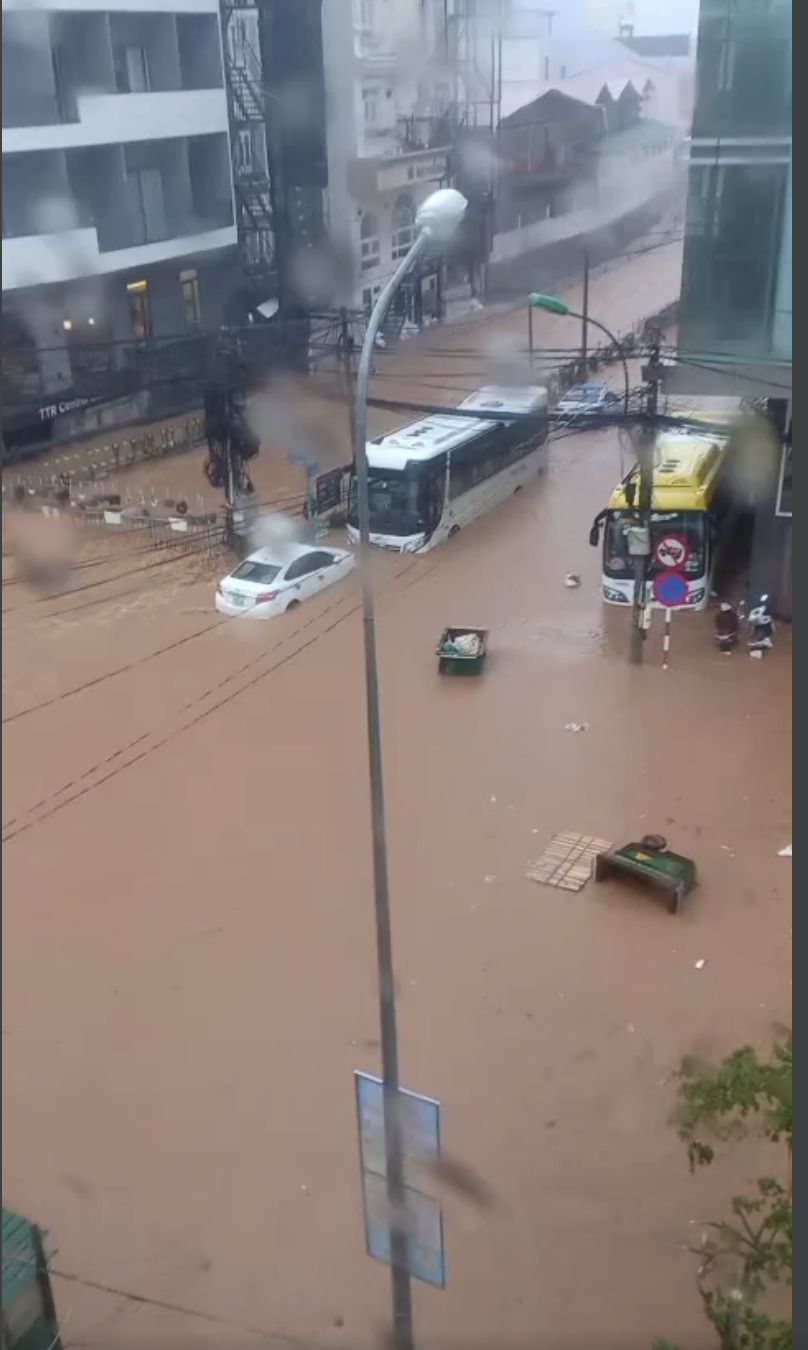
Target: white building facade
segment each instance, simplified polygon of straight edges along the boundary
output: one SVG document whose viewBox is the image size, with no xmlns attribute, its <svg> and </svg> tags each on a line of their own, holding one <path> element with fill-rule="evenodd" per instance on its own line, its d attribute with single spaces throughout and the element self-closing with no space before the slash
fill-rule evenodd
<svg viewBox="0 0 808 1350">
<path fill-rule="evenodd" d="M 369 307 L 414 239 L 417 208 L 431 192 L 447 181 L 449 165 L 448 139 L 441 116 L 449 95 L 441 89 L 438 63 L 443 41 L 443 3 L 432 0 L 323 0 L 322 19 L 328 114 L 328 215 L 331 238 L 345 264 L 342 303 L 351 308 Z"/>
<path fill-rule="evenodd" d="M 89 346 L 142 344 L 152 339 L 178 337 L 219 321 L 227 293 L 234 283 L 236 234 L 218 0 L 43 0 L 34 8 L 23 0 L 3 0 L 3 100 L 2 104 L 4 389 L 15 346 L 34 358 L 34 368 L 20 360 L 44 399 L 53 402 L 74 385 L 82 350 Z"/>
</svg>

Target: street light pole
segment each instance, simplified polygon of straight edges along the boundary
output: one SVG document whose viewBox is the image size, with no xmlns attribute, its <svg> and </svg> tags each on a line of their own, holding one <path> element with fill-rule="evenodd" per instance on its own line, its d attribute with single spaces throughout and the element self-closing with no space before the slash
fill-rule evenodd
<svg viewBox="0 0 808 1350">
<path fill-rule="evenodd" d="M 559 316 L 577 319 L 583 324 L 594 327 L 603 333 L 618 353 L 621 362 L 624 380 L 624 415 L 628 418 L 630 407 L 630 393 L 631 389 L 629 368 L 622 344 L 615 334 L 601 322 L 590 315 L 592 314 L 574 311 L 559 297 L 537 293 L 531 293 L 528 298 L 528 304 L 531 309 L 540 309 Z"/>
<path fill-rule="evenodd" d="M 585 249 L 583 259 L 582 325 L 581 330 L 581 380 L 587 380 L 589 372 L 588 347 L 589 309 L 590 285 L 590 255 L 588 249 Z"/>
<path fill-rule="evenodd" d="M 367 453 L 367 423 L 368 389 L 376 341 L 389 306 L 403 280 L 430 244 L 449 236 L 460 222 L 467 206 L 464 197 L 452 189 L 441 189 L 426 200 L 418 216 L 419 234 L 379 297 L 368 321 L 357 373 L 354 421 L 354 463 L 356 476 L 360 574 L 362 601 L 374 891 L 388 1214 L 390 1227 L 391 1283 L 394 1350 L 414 1350 L 413 1309 L 406 1215 L 403 1145 L 399 1112 L 400 1082 L 384 792 L 374 597 L 371 567 L 369 472 Z"/>
</svg>

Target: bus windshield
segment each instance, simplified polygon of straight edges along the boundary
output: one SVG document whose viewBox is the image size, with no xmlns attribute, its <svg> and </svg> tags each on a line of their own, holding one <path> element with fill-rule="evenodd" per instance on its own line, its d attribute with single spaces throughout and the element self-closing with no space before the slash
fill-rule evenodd
<svg viewBox="0 0 808 1350">
<path fill-rule="evenodd" d="M 651 575 L 663 569 L 653 556 L 655 546 L 668 536 L 674 537 L 684 545 L 682 565 L 677 569 L 689 578 L 703 577 L 707 569 L 707 515 L 702 512 L 653 512 L 651 519 L 651 539 L 652 557 L 650 569 Z M 639 518 L 637 512 L 616 510 L 609 513 L 604 539 L 604 573 L 615 579 L 622 579 L 633 570 L 634 561 L 629 551 L 626 529 L 627 524 L 636 524 Z"/>
<path fill-rule="evenodd" d="M 370 530 L 372 534 L 406 537 L 422 533 L 425 528 L 424 517 L 419 508 L 419 484 L 418 479 L 402 472 L 394 471 L 375 471 L 371 468 L 369 478 Z M 353 478 L 348 522 L 354 529 L 359 526 L 356 499 L 356 482 Z"/>
</svg>

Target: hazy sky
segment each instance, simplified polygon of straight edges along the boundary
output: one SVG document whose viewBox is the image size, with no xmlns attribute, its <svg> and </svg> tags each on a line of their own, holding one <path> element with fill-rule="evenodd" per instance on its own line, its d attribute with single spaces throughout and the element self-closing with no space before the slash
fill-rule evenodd
<svg viewBox="0 0 808 1350">
<path fill-rule="evenodd" d="M 648 34 L 675 33 L 689 32 L 695 34 L 697 30 L 699 5 L 698 0 L 635 0 L 636 32 L 643 35 Z"/>
</svg>

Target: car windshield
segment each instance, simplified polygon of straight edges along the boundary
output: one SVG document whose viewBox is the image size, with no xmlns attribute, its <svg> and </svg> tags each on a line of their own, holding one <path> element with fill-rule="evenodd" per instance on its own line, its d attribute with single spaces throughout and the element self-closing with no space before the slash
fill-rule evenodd
<svg viewBox="0 0 808 1350">
<path fill-rule="evenodd" d="M 277 577 L 281 570 L 281 566 L 247 558 L 231 575 L 231 580 L 255 583 L 259 585 L 266 585 L 272 583 Z"/>
<path fill-rule="evenodd" d="M 419 484 L 417 479 L 400 472 L 375 472 L 371 469 L 369 483 L 370 529 L 372 533 L 391 536 L 406 536 L 420 533 L 425 529 L 423 517 L 418 508 Z M 355 482 L 352 487 L 349 523 L 356 528 L 358 523 Z"/>
<path fill-rule="evenodd" d="M 706 516 L 699 512 L 664 513 L 654 512 L 651 519 L 651 542 L 652 552 L 664 544 L 665 539 L 671 539 L 682 547 L 682 564 L 676 569 L 689 577 L 701 577 L 705 571 Z M 618 579 L 633 571 L 633 559 L 629 552 L 626 525 L 639 522 L 637 513 L 629 511 L 614 511 L 609 515 L 604 542 L 604 571 Z M 671 568 L 652 557 L 650 568 L 651 575 Z"/>
</svg>

